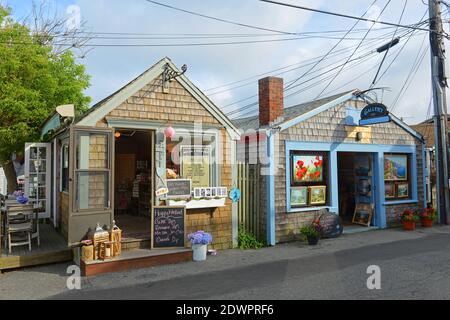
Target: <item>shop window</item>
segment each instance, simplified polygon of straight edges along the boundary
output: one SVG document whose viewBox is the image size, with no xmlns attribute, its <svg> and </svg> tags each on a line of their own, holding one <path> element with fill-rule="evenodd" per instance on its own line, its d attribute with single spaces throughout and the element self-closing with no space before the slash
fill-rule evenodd
<svg viewBox="0 0 450 320">
<path fill-rule="evenodd" d="M 62 146 L 61 153 L 61 191 L 69 192 L 69 146 L 66 144 Z"/>
<path fill-rule="evenodd" d="M 110 148 L 108 135 L 103 133 L 80 132 L 76 134 L 75 143 L 75 163 L 74 182 L 75 192 L 74 211 L 93 209 L 97 209 L 101 210 L 110 208 L 109 194 L 110 188 L 110 171 L 109 150 Z"/>
<path fill-rule="evenodd" d="M 172 138 L 167 138 L 166 143 L 166 166 L 168 179 L 192 179 L 192 188 L 207 187 L 212 187 L 217 186 L 217 182 L 216 135 L 204 134 L 200 135 L 187 134 Z"/>
<path fill-rule="evenodd" d="M 290 204 L 291 208 L 315 207 L 327 205 L 329 203 L 328 190 L 328 153 L 314 152 L 292 151 L 290 154 L 290 158 L 291 172 L 289 173 L 291 177 L 290 196 Z"/>
<path fill-rule="evenodd" d="M 387 201 L 404 200 L 412 199 L 411 180 L 410 178 L 411 174 L 410 162 L 411 164 L 410 156 L 406 154 L 384 154 L 384 170 L 385 192 L 385 197 Z"/>
</svg>

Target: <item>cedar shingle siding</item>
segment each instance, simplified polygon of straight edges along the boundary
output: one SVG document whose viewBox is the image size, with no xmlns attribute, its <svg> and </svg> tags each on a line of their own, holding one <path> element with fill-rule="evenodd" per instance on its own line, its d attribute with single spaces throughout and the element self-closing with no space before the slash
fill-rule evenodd
<svg viewBox="0 0 450 320">
<path fill-rule="evenodd" d="M 173 124 L 185 123 L 190 125 L 201 120 L 204 124 L 215 125 L 220 129 L 220 139 L 222 152 L 220 170 L 220 185 L 232 189 L 231 153 L 230 138 L 225 128 L 176 80 L 171 80 L 164 94 L 161 86 L 162 80 L 161 75 L 109 113 L 103 120 L 98 122 L 97 126 L 101 127 L 105 126 L 108 119 L 161 121 Z M 212 233 L 213 238 L 213 249 L 227 249 L 232 247 L 232 202 L 228 199 L 225 207 L 214 209 L 208 209 L 188 210 L 186 217 L 186 233 L 202 230 Z"/>
</svg>

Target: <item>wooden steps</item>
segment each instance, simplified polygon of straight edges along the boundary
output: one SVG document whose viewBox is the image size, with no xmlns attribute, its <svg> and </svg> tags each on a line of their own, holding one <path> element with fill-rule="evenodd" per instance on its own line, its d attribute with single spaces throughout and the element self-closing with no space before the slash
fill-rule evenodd
<svg viewBox="0 0 450 320">
<path fill-rule="evenodd" d="M 16 255 L 7 256 L 5 255 L 0 258 L 0 271 L 40 265 L 65 262 L 71 261 L 73 258 L 73 254 L 72 249 L 68 248 L 63 250 L 56 251 L 40 252 L 38 253 L 20 256 Z"/>
<path fill-rule="evenodd" d="M 138 249 L 134 250 L 128 250 L 122 252 L 121 256 L 112 259 L 87 262 L 81 261 L 81 272 L 83 276 L 88 276 L 121 271 L 140 268 L 144 268 L 161 265 L 174 264 L 193 260 L 192 259 L 192 250 L 188 249 L 179 249 L 167 250 L 155 249 L 151 250 L 147 249 Z"/>
</svg>

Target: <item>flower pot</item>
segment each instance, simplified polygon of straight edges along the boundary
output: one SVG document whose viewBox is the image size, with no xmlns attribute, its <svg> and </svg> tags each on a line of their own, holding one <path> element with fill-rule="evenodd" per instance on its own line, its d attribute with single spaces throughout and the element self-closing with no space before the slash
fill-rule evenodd
<svg viewBox="0 0 450 320">
<path fill-rule="evenodd" d="M 431 219 L 427 219 L 423 218 L 421 219 L 422 227 L 427 228 L 432 228 L 433 226 L 433 220 Z"/>
<path fill-rule="evenodd" d="M 197 244 L 193 245 L 192 244 L 193 254 L 193 261 L 199 262 L 204 261 L 206 260 L 207 254 L 207 245 Z"/>
<path fill-rule="evenodd" d="M 403 221 L 403 227 L 405 231 L 414 231 L 416 227 L 416 222 L 412 221 Z"/>
<path fill-rule="evenodd" d="M 317 245 L 319 241 L 320 237 L 308 236 L 307 235 L 307 240 L 309 245 Z"/>
</svg>

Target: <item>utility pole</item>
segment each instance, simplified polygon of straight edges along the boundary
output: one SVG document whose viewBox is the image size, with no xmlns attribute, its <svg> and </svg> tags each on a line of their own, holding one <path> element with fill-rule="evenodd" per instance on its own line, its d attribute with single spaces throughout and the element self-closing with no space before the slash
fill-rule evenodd
<svg viewBox="0 0 450 320">
<path fill-rule="evenodd" d="M 445 54 L 445 47 L 443 35 L 443 27 L 441 11 L 441 0 L 429 0 L 430 36 L 431 56 L 432 78 L 432 87 L 433 93 L 435 114 L 434 123 L 435 124 L 436 160 L 437 207 L 440 221 L 443 224 L 450 224 L 450 212 L 449 167 L 448 159 L 449 151 L 447 121 L 447 115 L 448 111 L 446 94 L 447 82 Z"/>
</svg>

